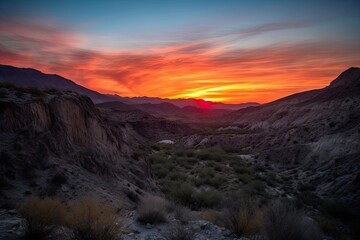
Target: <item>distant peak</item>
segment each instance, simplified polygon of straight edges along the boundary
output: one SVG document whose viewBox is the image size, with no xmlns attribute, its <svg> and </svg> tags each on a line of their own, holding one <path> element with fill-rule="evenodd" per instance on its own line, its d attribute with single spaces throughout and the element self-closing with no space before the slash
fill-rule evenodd
<svg viewBox="0 0 360 240">
<path fill-rule="evenodd" d="M 356 86 L 360 84 L 360 68 L 356 67 L 352 67 L 348 69 L 340 74 L 336 79 L 332 81 L 329 87 L 349 87 Z"/>
</svg>

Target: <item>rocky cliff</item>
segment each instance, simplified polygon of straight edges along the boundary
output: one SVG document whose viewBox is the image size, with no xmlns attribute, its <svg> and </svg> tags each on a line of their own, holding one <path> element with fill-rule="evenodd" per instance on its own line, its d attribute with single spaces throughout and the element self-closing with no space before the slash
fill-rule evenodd
<svg viewBox="0 0 360 240">
<path fill-rule="evenodd" d="M 132 126 L 125 124 L 113 124 L 109 119 L 105 118 L 88 97 L 72 92 L 64 92 L 52 90 L 41 91 L 34 89 L 26 89 L 10 86 L 3 87 L 1 89 L 0 108 L 0 142 L 1 164 L 0 168 L 2 191 L 2 201 L 11 200 L 20 200 L 26 194 L 34 192 L 38 194 L 59 194 L 69 198 L 74 194 L 84 194 L 93 192 L 110 199 L 118 197 L 127 201 L 124 196 L 128 194 L 136 195 L 144 191 L 151 191 L 154 187 L 151 181 L 148 163 L 142 159 L 135 160 L 131 157 L 138 146 L 146 140 L 136 132 Z"/>
</svg>

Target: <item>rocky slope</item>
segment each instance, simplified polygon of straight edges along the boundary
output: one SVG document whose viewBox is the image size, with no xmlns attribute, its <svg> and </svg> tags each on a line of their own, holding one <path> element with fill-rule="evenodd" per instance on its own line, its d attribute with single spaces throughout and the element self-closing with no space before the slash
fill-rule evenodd
<svg viewBox="0 0 360 240">
<path fill-rule="evenodd" d="M 58 194 L 65 198 L 71 198 L 79 195 L 94 194 L 111 201 L 118 199 L 131 204 L 126 194 L 134 196 L 145 191 L 151 191 L 156 188 L 150 178 L 148 163 L 143 159 L 133 159 L 134 150 L 146 141 L 144 137 L 138 134 L 131 125 L 115 123 L 104 117 L 89 98 L 73 92 L 43 91 L 13 87 L 2 87 L 0 97 L 0 152 L 1 164 L 0 168 L 1 182 L 1 195 L 0 200 L 2 204 L 15 203 L 22 199 L 26 195 L 33 193 L 44 195 Z"/>
<path fill-rule="evenodd" d="M 130 105 L 119 102 L 108 102 L 95 105 L 100 109 L 102 113 L 107 119 L 111 120 L 113 124 L 126 124 L 130 126 L 136 130 L 138 134 L 142 136 L 147 139 L 150 144 L 166 139 L 170 140 L 175 141 L 182 137 L 190 134 L 194 132 L 192 128 L 181 123 L 176 121 L 171 121 L 156 114 L 151 114 L 152 112 L 145 109 L 138 109 L 136 106 L 138 105 Z"/>
<path fill-rule="evenodd" d="M 223 146 L 235 148 L 251 155 L 262 161 L 279 164 L 280 168 L 295 169 L 294 188 L 300 183 L 307 186 L 314 186 L 314 191 L 319 195 L 339 199 L 345 199 L 356 202 L 360 200 L 359 184 L 360 158 L 360 68 L 350 68 L 339 76 L 326 88 L 297 94 L 257 107 L 246 108 L 233 113 L 228 116 L 228 122 L 225 127 L 215 130 L 213 134 L 191 136 L 184 140 L 188 145 L 197 146 L 205 145 L 209 146 L 218 144 Z"/>
</svg>

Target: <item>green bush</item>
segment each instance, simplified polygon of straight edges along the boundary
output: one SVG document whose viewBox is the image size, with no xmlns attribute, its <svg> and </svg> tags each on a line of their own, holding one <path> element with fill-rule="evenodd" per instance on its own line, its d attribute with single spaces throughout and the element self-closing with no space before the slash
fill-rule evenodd
<svg viewBox="0 0 360 240">
<path fill-rule="evenodd" d="M 238 178 L 241 182 L 245 183 L 249 183 L 250 182 L 254 179 L 252 175 L 246 174 L 242 174 L 238 176 Z"/>
<path fill-rule="evenodd" d="M 160 168 L 155 168 L 155 175 L 156 177 L 162 179 L 160 178 L 165 178 L 167 175 L 169 171 L 165 168 L 163 167 L 158 167 Z"/>
<path fill-rule="evenodd" d="M 194 204 L 193 207 L 195 207 L 195 209 L 210 208 L 212 208 L 218 205 L 220 202 L 222 198 L 220 194 L 218 192 L 211 190 L 204 190 L 206 191 L 194 192 L 192 196 Z"/>
<path fill-rule="evenodd" d="M 192 186 L 188 183 L 183 183 L 177 188 L 175 188 L 173 189 L 171 194 L 173 199 L 186 206 L 191 207 L 193 203 L 193 198 L 192 198 L 194 191 Z"/>
</svg>

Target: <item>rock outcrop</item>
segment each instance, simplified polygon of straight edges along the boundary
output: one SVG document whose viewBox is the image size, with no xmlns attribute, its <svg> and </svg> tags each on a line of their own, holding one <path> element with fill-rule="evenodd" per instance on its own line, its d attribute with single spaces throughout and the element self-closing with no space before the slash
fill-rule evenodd
<svg viewBox="0 0 360 240">
<path fill-rule="evenodd" d="M 4 184 L 2 198 L 1 200 L 21 200 L 23 194 L 34 192 L 41 194 L 51 194 L 62 193 L 70 198 L 75 193 L 96 192 L 111 199 L 120 195 L 123 199 L 126 194 L 132 191 L 135 195 L 155 188 L 150 178 L 149 164 L 143 159 L 135 160 L 131 157 L 136 149 L 145 139 L 137 133 L 131 125 L 123 124 L 115 124 L 103 116 L 88 97 L 72 92 L 63 92 L 50 90 L 46 91 L 23 89 L 15 87 L 7 88 L 1 88 L 2 94 L 0 101 L 0 150 L 1 164 L 0 168 L 1 180 Z M 58 183 L 53 179 L 56 175 L 63 180 Z"/>
</svg>

